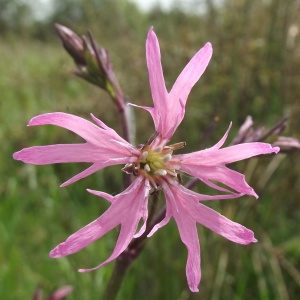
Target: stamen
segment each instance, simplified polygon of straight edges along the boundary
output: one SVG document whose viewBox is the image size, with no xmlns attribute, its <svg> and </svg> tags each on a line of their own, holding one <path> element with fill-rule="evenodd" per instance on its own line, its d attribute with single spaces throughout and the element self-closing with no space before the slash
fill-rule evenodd
<svg viewBox="0 0 300 300">
<path fill-rule="evenodd" d="M 182 148 L 187 144 L 184 142 L 178 142 L 180 143 L 176 143 L 168 146 L 173 150 L 177 150 Z"/>
<path fill-rule="evenodd" d="M 141 159 L 144 160 L 146 159 L 148 155 L 148 151 L 144 151 L 141 155 Z"/>
<path fill-rule="evenodd" d="M 128 163 L 122 168 L 122 172 L 123 171 L 127 174 L 132 174 L 133 172 L 133 165 L 129 163 Z"/>
<path fill-rule="evenodd" d="M 166 163 L 170 161 L 172 157 L 172 155 L 170 154 L 165 155 L 162 159 L 163 163 Z"/>
<path fill-rule="evenodd" d="M 163 176 L 167 175 L 167 171 L 163 169 L 160 169 L 156 171 L 155 172 L 154 174 L 158 175 Z"/>
<path fill-rule="evenodd" d="M 157 147 L 152 151 L 158 153 L 162 151 L 162 147 L 160 146 Z"/>
<path fill-rule="evenodd" d="M 144 167 L 144 169 L 146 172 L 150 172 L 151 170 L 148 164 L 147 163 Z"/>
</svg>

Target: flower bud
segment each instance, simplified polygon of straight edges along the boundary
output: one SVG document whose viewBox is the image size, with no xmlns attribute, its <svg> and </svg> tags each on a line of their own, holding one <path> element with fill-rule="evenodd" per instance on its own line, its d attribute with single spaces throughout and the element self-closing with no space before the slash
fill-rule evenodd
<svg viewBox="0 0 300 300">
<path fill-rule="evenodd" d="M 72 31 L 68 28 L 59 24 L 55 24 L 55 28 L 62 42 L 65 49 L 71 56 L 76 64 L 77 65 L 85 65 L 84 50 L 84 45 L 82 39 Z"/>
<path fill-rule="evenodd" d="M 279 136 L 275 142 L 274 141 L 273 146 L 277 146 L 280 147 L 281 152 L 287 152 L 296 150 L 300 150 L 300 140 L 292 137 Z"/>
<path fill-rule="evenodd" d="M 56 30 L 62 42 L 64 47 L 73 59 L 77 67 L 77 70 L 73 71 L 74 74 L 91 83 L 94 84 L 107 91 L 118 107 L 119 109 L 124 110 L 125 103 L 123 94 L 112 67 L 108 51 L 104 48 L 98 47 L 91 33 L 86 36 L 79 37 L 78 35 L 68 28 L 59 24 L 55 24 Z"/>
</svg>

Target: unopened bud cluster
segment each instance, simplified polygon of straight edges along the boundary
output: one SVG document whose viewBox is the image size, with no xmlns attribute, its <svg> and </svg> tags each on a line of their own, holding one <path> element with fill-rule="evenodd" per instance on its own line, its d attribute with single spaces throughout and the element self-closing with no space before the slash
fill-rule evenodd
<svg viewBox="0 0 300 300">
<path fill-rule="evenodd" d="M 93 84 L 94 84 L 107 91 L 119 107 L 123 109 L 124 103 L 123 98 L 123 94 L 112 68 L 112 65 L 109 56 L 108 51 L 104 48 L 97 46 L 91 33 L 88 34 L 88 37 L 84 36 L 80 37 L 78 35 L 68 28 L 57 23 L 55 27 L 64 47 L 73 59 L 78 69 L 74 71 L 74 74 L 84 79 Z"/>
</svg>

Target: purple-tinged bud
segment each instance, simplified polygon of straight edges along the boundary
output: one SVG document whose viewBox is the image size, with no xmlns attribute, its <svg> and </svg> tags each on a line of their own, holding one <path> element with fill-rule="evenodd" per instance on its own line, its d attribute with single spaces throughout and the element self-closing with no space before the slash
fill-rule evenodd
<svg viewBox="0 0 300 300">
<path fill-rule="evenodd" d="M 84 50 L 84 44 L 82 39 L 72 31 L 68 28 L 64 26 L 59 24 L 55 24 L 55 28 L 62 42 L 64 47 L 74 60 L 77 66 L 78 65 L 85 65 Z"/>
<path fill-rule="evenodd" d="M 289 137 L 279 136 L 275 142 L 271 145 L 280 147 L 280 151 L 283 152 L 288 152 L 298 150 L 300 150 L 300 140 L 292 137 Z"/>
<path fill-rule="evenodd" d="M 73 287 L 71 286 L 64 286 L 60 288 L 52 293 L 48 298 L 48 300 L 59 300 L 63 299 L 68 296 L 68 295 L 72 293 L 73 289 Z"/>
<path fill-rule="evenodd" d="M 60 300 L 65 299 L 68 295 L 72 293 L 73 289 L 73 287 L 71 286 L 64 286 L 56 290 L 47 297 L 47 300 Z M 33 300 L 41 300 L 43 299 L 42 294 L 42 289 L 39 287 L 37 287 L 33 296 Z"/>
<path fill-rule="evenodd" d="M 79 37 L 78 35 L 68 28 L 59 24 L 55 24 L 56 30 L 66 50 L 72 57 L 78 69 L 72 72 L 77 76 L 87 81 L 100 87 L 108 92 L 120 111 L 124 111 L 125 105 L 124 95 L 113 70 L 108 51 L 102 47 L 98 47 L 91 33 L 86 36 Z"/>
<path fill-rule="evenodd" d="M 281 119 L 278 123 L 269 128 L 265 128 L 264 126 L 260 126 L 254 129 L 254 123 L 251 116 L 247 116 L 246 120 L 244 122 L 240 128 L 238 133 L 236 137 L 234 139 L 231 144 L 234 145 L 242 143 L 257 142 L 258 142 L 262 141 L 266 139 L 270 136 L 275 134 L 276 135 L 282 132 L 286 127 L 286 122 L 288 118 L 289 117 L 285 117 Z"/>
<path fill-rule="evenodd" d="M 240 128 L 238 133 L 233 142 L 233 144 L 238 144 L 244 141 L 249 133 L 254 130 L 252 128 L 253 124 L 253 120 L 251 116 L 247 116 L 246 119 Z"/>
</svg>

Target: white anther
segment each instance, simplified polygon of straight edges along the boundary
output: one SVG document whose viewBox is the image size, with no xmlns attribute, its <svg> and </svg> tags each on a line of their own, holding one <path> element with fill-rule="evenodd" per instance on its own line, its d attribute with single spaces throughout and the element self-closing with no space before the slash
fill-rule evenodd
<svg viewBox="0 0 300 300">
<path fill-rule="evenodd" d="M 158 175 L 163 176 L 167 175 L 167 171 L 163 169 L 160 169 L 154 172 L 156 173 L 154 174 Z"/>
<path fill-rule="evenodd" d="M 148 164 L 147 163 L 144 167 L 144 169 L 146 172 L 150 172 L 151 170 Z"/>
<path fill-rule="evenodd" d="M 146 152 L 145 150 L 141 155 L 141 160 L 145 160 L 147 158 L 148 154 L 147 150 Z"/>
<path fill-rule="evenodd" d="M 162 151 L 162 147 L 160 146 L 157 147 L 152 151 L 158 153 Z"/>
<path fill-rule="evenodd" d="M 172 155 L 170 154 L 165 155 L 162 159 L 163 163 L 166 163 L 170 161 L 172 157 Z"/>
</svg>

